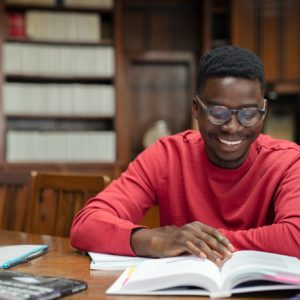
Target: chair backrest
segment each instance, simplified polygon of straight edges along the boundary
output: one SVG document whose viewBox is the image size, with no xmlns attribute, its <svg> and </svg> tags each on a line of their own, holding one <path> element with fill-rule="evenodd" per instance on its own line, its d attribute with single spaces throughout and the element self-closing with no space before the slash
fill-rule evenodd
<svg viewBox="0 0 300 300">
<path fill-rule="evenodd" d="M 142 220 L 137 224 L 146 226 L 150 228 L 156 228 L 160 226 L 160 222 L 159 207 L 156 205 L 149 209 L 142 219 Z"/>
<path fill-rule="evenodd" d="M 75 215 L 83 206 L 86 201 L 91 197 L 95 195 L 106 187 L 110 183 L 110 179 L 107 175 L 76 173 L 44 173 L 33 171 L 31 184 L 29 216 L 27 224 L 27 232 L 68 237 L 72 221 Z"/>
<path fill-rule="evenodd" d="M 12 171 L 0 171 L 0 228 L 4 229 L 20 231 L 25 231 L 26 227 L 26 221 L 27 217 L 29 186 L 31 176 L 30 172 Z"/>
</svg>

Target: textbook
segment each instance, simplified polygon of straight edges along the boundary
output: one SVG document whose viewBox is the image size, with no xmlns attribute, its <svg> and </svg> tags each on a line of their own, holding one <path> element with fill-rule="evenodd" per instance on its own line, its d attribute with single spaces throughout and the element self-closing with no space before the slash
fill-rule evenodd
<svg viewBox="0 0 300 300">
<path fill-rule="evenodd" d="M 232 257 L 226 260 L 220 268 L 208 259 L 203 259 L 192 256 L 182 256 L 145 261 L 135 267 L 127 268 L 115 282 L 106 292 L 107 294 L 124 295 L 196 295 L 209 296 L 213 298 L 230 297 L 232 294 L 280 290 L 291 290 L 296 289 L 300 290 L 300 260 L 295 257 L 257 251 L 246 250 L 233 253 Z"/>
<path fill-rule="evenodd" d="M 0 267 L 3 269 L 7 269 L 12 267 L 18 264 L 26 262 L 29 260 L 41 255 L 47 252 L 48 250 L 48 245 L 32 245 L 26 244 L 24 245 L 14 245 L 0 246 Z"/>
<path fill-rule="evenodd" d="M 0 298 L 4 300 L 23 299 L 31 300 L 36 299 L 55 299 L 76 293 L 81 291 L 87 288 L 87 284 L 83 281 L 65 278 L 45 276 L 41 276 L 18 272 L 6 270 L 2 270 L 0 273 Z"/>
<path fill-rule="evenodd" d="M 120 255 L 106 254 L 102 253 L 88 252 L 89 255 L 91 259 L 90 268 L 90 269 L 95 270 L 123 270 L 131 266 L 135 266 L 147 259 L 149 260 L 149 258 L 141 257 L 124 256 Z"/>
</svg>

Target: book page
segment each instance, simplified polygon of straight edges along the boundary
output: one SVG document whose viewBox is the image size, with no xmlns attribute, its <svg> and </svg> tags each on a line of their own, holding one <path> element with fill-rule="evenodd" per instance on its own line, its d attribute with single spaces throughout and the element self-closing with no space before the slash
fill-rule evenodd
<svg viewBox="0 0 300 300">
<path fill-rule="evenodd" d="M 90 265 L 90 269 L 101 270 L 121 270 L 126 268 L 130 266 L 135 266 L 147 259 L 151 258 L 139 257 L 125 256 L 109 254 L 90 252 L 88 252 L 89 256 L 90 256 L 92 261 Z"/>
<path fill-rule="evenodd" d="M 145 261 L 138 265 L 126 280 L 126 284 L 123 285 L 122 290 L 127 291 L 151 291 L 173 287 L 186 286 L 191 286 L 200 287 L 210 291 L 219 290 L 220 284 L 220 273 L 219 269 L 215 264 L 208 260 L 190 256 L 180 256 L 182 257 L 177 257 L 157 259 L 149 261 Z"/>
<path fill-rule="evenodd" d="M 284 274 L 288 273 L 296 275 L 299 274 L 300 276 L 300 262 L 297 258 L 288 256 L 264 252 L 247 250 L 248 251 L 240 251 L 233 253 L 233 256 L 225 262 L 222 268 L 222 283 L 224 288 L 228 289 L 242 282 L 257 279 L 264 279 L 264 275 L 269 276 L 274 276 L 277 274 Z"/>
</svg>

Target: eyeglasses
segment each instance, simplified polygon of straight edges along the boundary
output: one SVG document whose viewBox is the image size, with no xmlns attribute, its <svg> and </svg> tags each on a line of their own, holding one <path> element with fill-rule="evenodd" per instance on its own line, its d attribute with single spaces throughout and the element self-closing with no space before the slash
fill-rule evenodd
<svg viewBox="0 0 300 300">
<path fill-rule="evenodd" d="M 264 99 L 264 107 L 261 109 L 254 107 L 246 107 L 239 109 L 230 109 L 226 107 L 217 105 L 207 106 L 203 103 L 197 95 L 193 98 L 199 103 L 202 108 L 207 114 L 209 120 L 212 124 L 217 125 L 221 125 L 227 122 L 231 119 L 232 113 L 236 113 L 238 121 L 240 122 L 240 124 L 246 127 L 254 126 L 261 118 L 265 114 L 266 110 L 266 99 Z"/>
</svg>

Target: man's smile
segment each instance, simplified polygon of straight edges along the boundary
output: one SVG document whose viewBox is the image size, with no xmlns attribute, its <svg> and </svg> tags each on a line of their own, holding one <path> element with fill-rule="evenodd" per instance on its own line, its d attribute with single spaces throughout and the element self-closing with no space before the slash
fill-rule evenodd
<svg viewBox="0 0 300 300">
<path fill-rule="evenodd" d="M 230 146 L 235 146 L 241 143 L 242 142 L 241 138 L 240 140 L 231 140 L 225 139 L 218 137 L 218 140 L 223 144 Z"/>
</svg>

